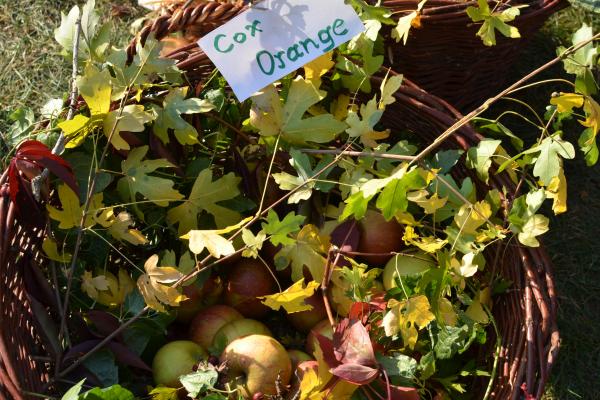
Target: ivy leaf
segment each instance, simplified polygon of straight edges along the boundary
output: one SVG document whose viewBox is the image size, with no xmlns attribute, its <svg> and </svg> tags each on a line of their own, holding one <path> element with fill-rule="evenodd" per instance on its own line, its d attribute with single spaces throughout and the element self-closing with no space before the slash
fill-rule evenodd
<svg viewBox="0 0 600 400">
<path fill-rule="evenodd" d="M 406 347 L 413 349 L 418 339 L 418 329 L 423 329 L 436 318 L 431 311 L 430 303 L 425 295 L 419 295 L 400 302 L 392 298 L 388 303 L 389 310 L 385 315 L 382 322 L 386 336 L 394 336 L 400 333 Z"/>
<path fill-rule="evenodd" d="M 180 238 L 189 240 L 189 247 L 191 252 L 195 254 L 200 254 L 206 248 L 213 257 L 217 259 L 235 253 L 235 249 L 231 241 L 225 238 L 216 230 L 193 230 Z"/>
<path fill-rule="evenodd" d="M 299 75 L 291 84 L 285 105 L 283 104 L 274 85 L 267 86 L 260 94 L 253 96 L 250 114 L 250 124 L 258 129 L 261 136 L 275 136 L 281 134 L 283 139 L 293 144 L 303 144 L 307 142 L 324 143 L 331 141 L 346 128 L 345 124 L 337 120 L 330 114 L 325 114 L 303 118 L 309 108 L 322 100 L 327 92 L 316 89 L 314 85 Z"/>
<path fill-rule="evenodd" d="M 289 235 L 299 231 L 301 226 L 305 219 L 302 215 L 298 216 L 292 211 L 285 216 L 283 220 L 280 221 L 276 212 L 270 209 L 267 216 L 261 226 L 265 233 L 270 236 L 271 243 L 276 246 L 281 245 L 287 246 L 295 243 L 294 239 L 290 238 Z"/>
<path fill-rule="evenodd" d="M 156 121 L 153 127 L 154 132 L 161 140 L 165 144 L 169 143 L 169 137 L 168 133 L 169 129 L 173 129 L 176 138 L 179 143 L 183 145 L 193 145 L 198 143 L 198 133 L 194 127 L 184 120 L 181 116 L 183 114 L 207 113 L 215 108 L 208 100 L 195 98 L 186 99 L 188 88 L 184 87 L 182 88 L 173 88 L 165 98 L 163 102 L 163 107 L 152 106 L 157 116 Z"/>
<path fill-rule="evenodd" d="M 242 229 L 242 239 L 247 247 L 242 253 L 242 256 L 248 258 L 254 258 L 256 259 L 259 255 L 259 251 L 262 247 L 264 243 L 267 239 L 266 233 L 263 231 L 258 232 L 256 236 L 248 229 Z"/>
<path fill-rule="evenodd" d="M 475 22 L 484 21 L 477 34 L 481 38 L 485 46 L 491 46 L 496 45 L 496 40 L 495 31 L 497 30 L 503 35 L 510 38 L 521 38 L 520 34 L 517 28 L 505 23 L 512 21 L 521 14 L 518 7 L 511 7 L 499 12 L 491 12 L 489 5 L 486 0 L 478 0 L 479 9 L 470 5 L 466 11 L 469 17 Z"/>
<path fill-rule="evenodd" d="M 160 207 L 167 207 L 169 202 L 184 199 L 183 195 L 173 188 L 174 183 L 172 180 L 150 176 L 149 174 L 160 168 L 172 168 L 175 166 L 165 159 L 143 160 L 147 153 L 149 148 L 148 146 L 140 146 L 130 151 L 126 160 L 122 161 L 121 168 L 125 176 L 118 181 L 119 192 L 129 194 L 130 201 L 135 201 L 137 192 Z"/>
<path fill-rule="evenodd" d="M 215 367 L 210 364 L 200 364 L 194 372 L 181 376 L 179 379 L 181 383 L 187 392 L 189 397 L 193 399 L 197 398 L 200 395 L 213 388 L 217 382 L 218 378 L 218 373 Z"/>
<path fill-rule="evenodd" d="M 72 254 L 65 252 L 59 253 L 57 244 L 54 240 L 49 237 L 45 237 L 42 244 L 42 248 L 47 257 L 51 260 L 59 262 L 64 264 L 70 262 L 72 258 Z"/>
<path fill-rule="evenodd" d="M 477 146 L 469 148 L 467 152 L 466 164 L 468 168 L 475 169 L 479 178 L 487 183 L 489 180 L 489 169 L 492 164 L 492 157 L 502 142 L 499 140 L 484 139 L 479 142 Z"/>
<path fill-rule="evenodd" d="M 110 139 L 111 144 L 118 150 L 130 150 L 130 146 L 120 135 L 121 131 L 132 132 L 143 132 L 145 129 L 145 124 L 153 120 L 154 116 L 144 111 L 144 106 L 140 105 L 128 105 L 123 108 L 122 113 L 117 110 L 109 112 L 104 119 L 103 126 L 103 132 L 106 137 Z"/>
<path fill-rule="evenodd" d="M 181 294 L 179 290 L 168 285 L 175 283 L 184 276 L 181 272 L 174 267 L 158 267 L 159 255 L 153 255 L 145 263 L 144 268 L 146 273 L 141 275 L 138 279 L 137 284 L 139 290 L 148 306 L 153 309 L 159 312 L 166 312 L 164 305 L 174 306 L 178 306 L 180 302 L 187 298 Z"/>
<path fill-rule="evenodd" d="M 306 224 L 300 231 L 291 244 L 284 247 L 275 255 L 275 263 L 279 271 L 291 265 L 292 275 L 292 280 L 296 282 L 302 279 L 305 265 L 316 282 L 322 281 L 327 259 L 322 255 L 327 253 L 329 246 L 328 238 L 322 237 L 317 227 L 311 224 Z"/>
<path fill-rule="evenodd" d="M 539 153 L 533 169 L 534 176 L 539 177 L 544 185 L 549 185 L 553 178 L 559 175 L 562 163 L 561 158 L 572 159 L 575 157 L 575 150 L 572 144 L 563 140 L 559 135 L 545 138 L 540 144 L 532 149 Z"/>
<path fill-rule="evenodd" d="M 213 172 L 209 169 L 203 169 L 196 179 L 188 199 L 178 206 L 171 209 L 167 212 L 167 221 L 173 225 L 178 224 L 178 233 L 182 235 L 198 227 L 198 217 L 204 210 L 214 217 L 217 227 L 223 227 L 231 225 L 240 219 L 240 214 L 236 212 L 218 204 L 219 202 L 232 199 L 236 197 L 240 194 L 238 187 L 241 179 L 231 172 L 220 178 L 213 181 Z"/>
<path fill-rule="evenodd" d="M 351 138 L 359 138 L 364 145 L 373 148 L 378 146 L 376 140 L 384 139 L 389 136 L 389 130 L 381 131 L 377 131 L 373 128 L 380 120 L 383 115 L 383 111 L 378 106 L 376 98 L 372 98 L 366 105 L 361 103 L 360 110 L 360 118 L 357 112 L 353 111 L 349 111 L 346 121 L 349 127 L 346 131 Z"/>
<path fill-rule="evenodd" d="M 305 300 L 313 295 L 319 286 L 319 283 L 312 281 L 307 284 L 306 287 L 303 287 L 304 279 L 301 279 L 284 291 L 280 293 L 276 293 L 272 295 L 263 296 L 259 297 L 265 305 L 276 311 L 283 307 L 288 314 L 305 311 L 309 311 L 314 308 L 310 305 L 305 303 Z"/>
</svg>

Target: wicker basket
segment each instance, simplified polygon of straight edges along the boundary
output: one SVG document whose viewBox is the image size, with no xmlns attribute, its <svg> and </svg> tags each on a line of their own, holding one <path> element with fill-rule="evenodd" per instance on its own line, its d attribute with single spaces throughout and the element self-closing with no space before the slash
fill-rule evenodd
<svg viewBox="0 0 600 400">
<path fill-rule="evenodd" d="M 428 0 L 420 15 L 420 28 L 411 28 L 406 46 L 392 39 L 388 40 L 390 51 L 389 62 L 391 66 L 429 92 L 446 100 L 462 111 L 470 111 L 470 108 L 480 105 L 484 100 L 504 89 L 511 67 L 527 43 L 554 12 L 567 6 L 568 2 L 564 0 L 540 0 L 532 1 L 511 24 L 518 27 L 522 39 L 507 38 L 496 31 L 497 44 L 491 47 L 485 46 L 476 34 L 481 24 L 474 24 L 466 13 L 467 6 L 477 6 L 477 1 L 445 0 Z M 383 5 L 394 12 L 395 17 L 400 17 L 406 12 L 415 11 L 420 0 L 384 0 Z"/>
<path fill-rule="evenodd" d="M 37 399 L 30 393 L 43 393 L 49 379 L 55 372 L 56 342 L 52 340 L 52 320 L 58 320 L 56 303 L 44 274 L 45 262 L 40 253 L 45 224 L 42 220 L 37 228 L 25 227 L 15 216 L 15 206 L 9 198 L 7 173 L 0 176 L 0 308 L 0 400 Z M 502 349 L 499 356 L 498 373 L 492 387 L 491 397 L 497 399 L 515 399 L 526 393 L 537 399 L 541 397 L 551 367 L 558 351 L 559 337 L 556 322 L 556 300 L 550 262 L 543 248 L 534 249 L 504 244 L 492 249 L 487 255 L 489 264 L 514 284 L 509 293 L 497 299 L 493 309 L 502 337 Z M 412 130 L 426 145 L 462 116 L 451 105 L 407 82 L 396 95 L 397 102 L 390 106 L 384 117 L 389 128 Z M 234 3 L 203 3 L 181 11 L 170 12 L 149 23 L 140 35 L 143 41 L 152 31 L 159 38 L 177 30 L 198 29 L 198 24 L 214 27 L 243 10 L 242 1 Z M 199 79 L 212 67 L 207 58 L 194 45 L 187 50 L 180 50 L 170 55 L 176 59 L 185 59 L 180 66 Z M 465 126 L 446 142 L 446 146 L 466 149 L 482 139 L 470 126 Z M 515 188 L 505 175 L 494 175 L 490 182 L 493 187 L 506 187 L 509 193 Z M 464 168 L 455 168 L 458 175 L 465 176 L 472 173 Z M 134 42 L 129 53 L 132 57 L 136 48 Z M 193 54 L 181 55 L 191 49 Z"/>
</svg>

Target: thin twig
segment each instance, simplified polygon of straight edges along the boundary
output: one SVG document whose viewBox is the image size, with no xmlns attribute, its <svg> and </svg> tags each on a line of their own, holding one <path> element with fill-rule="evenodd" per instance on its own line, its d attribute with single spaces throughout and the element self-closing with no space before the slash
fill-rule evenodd
<svg viewBox="0 0 600 400">
<path fill-rule="evenodd" d="M 218 122 L 232 130 L 236 133 L 248 143 L 251 144 L 255 144 L 256 140 L 253 139 L 240 129 L 236 127 L 227 121 L 223 119 L 216 112 L 212 112 L 207 115 L 209 116 Z"/>
<path fill-rule="evenodd" d="M 419 153 L 411 162 L 411 164 L 418 163 L 439 146 L 454 133 L 467 124 L 474 118 L 478 116 L 488 109 L 493 104 L 501 98 L 512 92 L 530 79 L 547 69 L 556 64 L 594 40 L 600 39 L 600 32 L 589 39 L 571 47 L 560 55 L 523 77 L 495 96 L 485 101 L 482 105 L 463 117 L 451 126 L 439 136 L 428 146 Z"/>
<path fill-rule="evenodd" d="M 352 151 L 337 149 L 301 149 L 300 151 L 304 153 L 311 154 L 336 154 L 355 157 L 372 157 L 376 158 L 396 160 L 401 161 L 413 161 L 415 158 L 415 156 L 410 156 L 391 154 L 382 153 L 374 152 L 368 152 Z"/>
</svg>

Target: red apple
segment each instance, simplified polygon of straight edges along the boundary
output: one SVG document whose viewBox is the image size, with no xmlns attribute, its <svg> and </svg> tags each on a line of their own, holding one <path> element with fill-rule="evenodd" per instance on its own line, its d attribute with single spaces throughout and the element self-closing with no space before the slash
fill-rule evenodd
<svg viewBox="0 0 600 400">
<path fill-rule="evenodd" d="M 386 221 L 382 214 L 373 210 L 368 210 L 363 219 L 359 220 L 360 241 L 358 247 L 358 252 L 365 253 L 378 253 L 376 254 L 361 256 L 360 260 L 372 266 L 383 267 L 392 256 L 391 252 L 399 252 L 403 247 L 403 227 L 395 220 Z"/>
<path fill-rule="evenodd" d="M 192 372 L 195 366 L 201 361 L 207 359 L 208 355 L 204 349 L 199 345 L 191 341 L 173 341 L 160 348 L 154 357 L 152 367 L 155 384 L 175 388 L 182 387 L 178 377 Z"/>
<path fill-rule="evenodd" d="M 207 349 L 212 345 L 215 335 L 223 326 L 232 321 L 242 319 L 244 318 L 238 311 L 231 307 L 223 305 L 213 305 L 199 312 L 193 319 L 190 326 L 190 339 Z"/>
<path fill-rule="evenodd" d="M 318 290 L 310 297 L 305 300 L 305 303 L 313 307 L 311 310 L 287 314 L 287 318 L 294 328 L 302 332 L 307 332 L 320 321 L 327 317 L 326 309 L 323 300 L 322 294 L 320 289 L 316 289 Z"/>
<path fill-rule="evenodd" d="M 333 338 L 333 330 L 329 320 L 325 319 L 320 322 L 313 327 L 308 335 L 305 347 L 308 354 L 314 355 L 315 350 L 319 344 L 315 334 L 316 333 L 331 339 Z"/>
<path fill-rule="evenodd" d="M 228 275 L 224 298 L 226 304 L 235 308 L 248 318 L 254 318 L 258 319 L 264 316 L 270 309 L 261 302 L 257 297 L 273 294 L 277 291 L 276 283 L 269 270 L 260 260 L 248 259 L 242 259 L 232 268 Z"/>
<path fill-rule="evenodd" d="M 180 303 L 180 305 L 177 309 L 177 321 L 185 323 L 189 322 L 199 311 L 208 306 L 216 304 L 218 302 L 223 291 L 223 282 L 221 278 L 217 276 L 211 276 L 201 285 L 194 283 L 183 288 L 183 293 L 188 299 Z"/>
<path fill-rule="evenodd" d="M 261 335 L 250 335 L 236 340 L 229 344 L 222 354 L 220 361 L 226 365 L 227 371 L 227 380 L 238 392 L 244 399 L 250 399 L 259 392 L 266 396 L 273 396 L 277 394 L 277 380 L 283 388 L 288 385 L 292 372 L 291 361 L 285 348 L 273 338 Z"/>
<path fill-rule="evenodd" d="M 222 349 L 235 340 L 242 337 L 257 334 L 255 335 L 273 336 L 270 330 L 262 323 L 258 321 L 250 319 L 237 319 L 226 324 L 215 334 L 212 346 L 223 346 L 219 348 Z"/>
</svg>

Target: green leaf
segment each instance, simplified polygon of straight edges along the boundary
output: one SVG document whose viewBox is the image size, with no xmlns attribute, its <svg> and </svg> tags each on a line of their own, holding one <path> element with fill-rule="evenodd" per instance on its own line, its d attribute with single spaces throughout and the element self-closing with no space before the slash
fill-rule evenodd
<svg viewBox="0 0 600 400">
<path fill-rule="evenodd" d="M 517 136 L 507 127 L 499 121 L 479 117 L 474 119 L 474 123 L 476 123 L 479 130 L 483 130 L 487 133 L 496 137 L 503 135 L 509 137 L 512 144 L 518 151 L 522 150 L 524 143 L 522 139 Z"/>
<path fill-rule="evenodd" d="M 54 30 L 54 37 L 55 39 L 63 49 L 62 50 L 62 54 L 66 56 L 72 53 L 73 46 L 73 41 L 76 30 L 76 23 L 80 15 L 80 8 L 76 5 L 71 8 L 68 14 L 61 13 L 61 23 L 59 27 Z"/>
<path fill-rule="evenodd" d="M 479 142 L 477 146 L 469 148 L 467 152 L 466 164 L 468 168 L 475 169 L 479 178 L 487 183 L 489 180 L 489 169 L 492 164 L 492 158 L 501 142 L 500 140 L 483 139 L 483 140 Z"/>
<path fill-rule="evenodd" d="M 120 135 L 121 131 L 130 132 L 143 132 L 145 129 L 145 124 L 151 121 L 155 118 L 152 114 L 146 113 L 143 105 L 128 105 L 123 108 L 122 113 L 118 110 L 112 111 L 104 118 L 103 129 L 104 135 L 108 138 L 110 137 L 111 144 L 118 150 L 130 150 L 130 146 Z M 112 132 L 112 138 L 110 136 Z"/>
<path fill-rule="evenodd" d="M 116 385 L 118 382 L 118 366 L 116 365 L 114 355 L 108 349 L 103 349 L 94 353 L 83 362 L 83 364 L 90 372 L 96 376 L 103 386 L 107 386 Z"/>
<path fill-rule="evenodd" d="M 242 252 L 242 256 L 248 258 L 254 258 L 256 259 L 259 255 L 259 251 L 262 247 L 266 239 L 266 233 L 263 231 L 258 232 L 256 236 L 248 229 L 242 229 L 242 239 L 247 248 Z"/>
<path fill-rule="evenodd" d="M 181 204 L 169 210 L 167 214 L 167 221 L 174 225 L 178 224 L 178 233 L 182 235 L 190 231 L 198 228 L 198 216 L 204 211 L 212 215 L 218 228 L 223 228 L 238 222 L 241 218 L 239 213 L 218 204 L 219 202 L 235 198 L 240 194 L 238 186 L 241 179 L 231 172 L 220 178 L 213 181 L 213 172 L 209 169 L 205 169 L 198 176 L 193 186 L 188 199 Z"/>
<path fill-rule="evenodd" d="M 340 56 L 336 66 L 339 70 L 343 71 L 341 78 L 343 85 L 351 91 L 354 92 L 361 90 L 366 93 L 371 92 L 371 84 L 370 80 L 371 76 L 379 70 L 383 63 L 384 57 L 380 55 L 374 57 L 374 42 L 370 40 L 363 34 L 351 40 L 346 46 L 347 52 L 352 53 L 356 60 L 346 56 Z"/>
<path fill-rule="evenodd" d="M 358 113 L 354 111 L 349 111 L 346 121 L 349 127 L 346 131 L 349 134 L 350 138 L 360 138 L 361 141 L 365 146 L 373 148 L 377 147 L 377 139 L 386 139 L 389 135 L 389 131 L 384 131 L 380 132 L 375 130 L 375 126 L 380 120 L 383 115 L 383 110 L 378 107 L 376 98 L 372 98 L 366 105 L 361 103 L 360 110 L 360 118 Z"/>
<path fill-rule="evenodd" d="M 584 153 L 584 157 L 588 166 L 592 166 L 596 164 L 598 160 L 599 156 L 599 151 L 596 140 L 595 141 L 596 136 L 592 128 L 586 128 L 582 133 L 578 141 L 579 146 Z"/>
<path fill-rule="evenodd" d="M 155 133 L 161 140 L 165 144 L 169 143 L 169 137 L 168 133 L 169 129 L 173 129 L 177 141 L 183 145 L 192 145 L 198 143 L 198 133 L 194 127 L 184 120 L 181 116 L 183 114 L 207 113 L 215 108 L 208 100 L 193 98 L 186 99 L 187 91 L 187 87 L 172 89 L 163 101 L 163 107 L 154 106 L 153 108 L 157 116 L 156 121 L 153 127 Z"/>
<path fill-rule="evenodd" d="M 326 92 L 316 89 L 310 81 L 306 81 L 301 75 L 292 81 L 286 101 L 282 104 L 279 94 L 273 85 L 268 86 L 259 94 L 252 97 L 252 107 L 250 113 L 250 124 L 259 130 L 261 136 L 276 136 L 281 134 L 283 139 L 290 143 L 303 144 L 307 142 L 324 143 L 331 141 L 346 128 L 345 124 L 337 120 L 330 114 L 323 114 L 306 118 L 304 116 L 310 107 L 316 104 L 325 97 Z"/>
<path fill-rule="evenodd" d="M 127 193 L 130 201 L 135 201 L 137 192 L 155 204 L 161 207 L 166 207 L 170 202 L 183 199 L 183 195 L 173 188 L 174 182 L 168 179 L 151 176 L 149 174 L 154 172 L 160 168 L 171 168 L 175 166 L 165 159 L 143 160 L 149 150 L 148 146 L 140 146 L 130 151 L 126 160 L 122 161 L 121 168 L 125 176 L 118 181 L 119 188 L 121 193 Z"/>
<path fill-rule="evenodd" d="M 135 398 L 133 394 L 128 390 L 117 384 L 106 388 L 95 388 L 79 396 L 79 400 L 134 400 Z"/>
<path fill-rule="evenodd" d="M 276 246 L 280 245 L 293 245 L 295 241 L 288 235 L 299 231 L 301 226 L 305 219 L 305 216 L 298 216 L 293 212 L 288 213 L 281 222 L 276 212 L 270 209 L 267 216 L 261 226 L 265 233 L 270 236 L 271 243 Z"/>
<path fill-rule="evenodd" d="M 530 217 L 525 223 L 518 234 L 518 238 L 521 243 L 527 246 L 532 247 L 539 247 L 539 242 L 536 237 L 545 233 L 549 230 L 549 222 L 548 218 L 540 214 L 537 214 Z"/>
<path fill-rule="evenodd" d="M 456 327 L 447 325 L 439 329 L 437 336 L 437 340 L 434 348 L 435 354 L 438 359 L 443 359 L 448 360 L 455 356 L 458 353 L 462 353 L 467 349 L 474 339 L 473 334 L 473 330 L 467 325 Z"/>
<path fill-rule="evenodd" d="M 362 191 L 360 191 L 355 193 L 349 197 L 344 201 L 346 204 L 342 213 L 339 220 L 344 220 L 352 216 L 356 219 L 362 219 L 367 211 L 368 204 L 374 195 L 369 196 L 365 197 Z"/>
<path fill-rule="evenodd" d="M 487 0 L 478 0 L 479 9 L 470 5 L 466 11 L 469 17 L 475 22 L 484 22 L 477 33 L 481 38 L 485 46 L 491 46 L 496 44 L 496 40 L 495 31 L 497 30 L 503 35 L 510 38 L 520 38 L 520 34 L 517 28 L 505 23 L 512 21 L 521 14 L 518 7 L 511 7 L 499 12 L 491 12 Z"/>
<path fill-rule="evenodd" d="M 212 389 L 217 382 L 218 378 L 218 372 L 212 365 L 209 364 L 205 365 L 199 365 L 197 370 L 189 374 L 181 376 L 179 379 L 181 383 L 188 393 L 188 396 L 193 399 L 211 389 Z"/>
<path fill-rule="evenodd" d="M 391 353 L 391 355 L 385 356 L 378 354 L 376 354 L 377 361 L 380 363 L 390 377 L 401 377 L 410 380 L 414 380 L 417 369 L 417 361 L 413 358 L 400 353 Z"/>
<path fill-rule="evenodd" d="M 376 207 L 382 211 L 382 213 L 386 220 L 390 220 L 399 212 L 406 211 L 408 205 L 407 192 L 416 189 L 420 189 L 426 186 L 426 182 L 420 174 L 418 169 L 414 169 L 398 179 L 394 179 L 388 183 L 378 197 L 376 203 Z"/>
<path fill-rule="evenodd" d="M 579 76 L 584 76 L 586 72 L 593 68 L 600 53 L 598 47 L 595 47 L 592 41 L 562 60 L 566 73 L 573 74 Z M 574 33 L 572 39 L 572 44 L 577 45 L 592 38 L 594 34 L 593 28 L 585 24 Z M 564 47 L 559 47 L 556 54 L 560 55 L 564 53 L 567 49 Z"/>
<path fill-rule="evenodd" d="M 86 379 L 83 379 L 80 381 L 72 387 L 62 396 L 61 400 L 78 400 L 79 394 Z"/>
<path fill-rule="evenodd" d="M 160 386 L 150 390 L 149 394 L 152 400 L 179 400 L 179 396 L 178 394 L 179 388 L 173 388 Z"/>
<path fill-rule="evenodd" d="M 381 94 L 381 98 L 379 102 L 379 108 L 381 109 L 386 107 L 387 105 L 392 104 L 396 101 L 394 95 L 400 88 L 402 84 L 403 79 L 403 75 L 394 75 L 388 78 L 387 76 L 383 81 L 380 88 Z"/>
<path fill-rule="evenodd" d="M 556 136 L 546 138 L 531 151 L 539 152 L 533 171 L 534 176 L 539 177 L 544 185 L 549 185 L 552 179 L 553 178 L 558 176 L 562 163 L 561 157 L 567 159 L 573 159 L 575 156 L 575 149 L 571 143 L 563 140 L 560 136 L 556 135 Z"/>
</svg>

